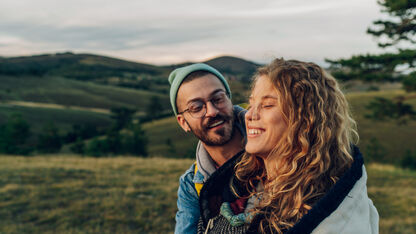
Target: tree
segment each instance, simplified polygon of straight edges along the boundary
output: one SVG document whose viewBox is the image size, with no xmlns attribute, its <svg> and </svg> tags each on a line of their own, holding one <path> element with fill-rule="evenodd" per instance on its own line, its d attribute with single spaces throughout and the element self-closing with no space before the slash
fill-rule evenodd
<svg viewBox="0 0 416 234">
<path fill-rule="evenodd" d="M 411 169 L 416 170 L 416 152 L 413 152 L 409 150 L 407 150 L 404 156 L 401 161 L 401 165 L 403 168 L 407 168 Z"/>
<path fill-rule="evenodd" d="M 63 137 L 63 141 L 66 143 L 71 143 L 77 141 L 79 137 L 80 138 L 83 140 L 91 138 L 98 135 L 99 133 L 95 125 L 90 124 L 78 125 L 80 124 L 75 124 L 73 125 L 72 126 L 72 130 L 66 133 L 67 134 Z"/>
<path fill-rule="evenodd" d="M 24 120 L 20 114 L 12 114 L 8 120 L 6 124 L 0 126 L 0 152 L 8 154 L 20 154 L 25 155 L 30 153 L 31 149 L 26 144 L 27 139 L 30 137 L 31 133 L 29 124 Z"/>
<path fill-rule="evenodd" d="M 159 117 L 162 113 L 163 107 L 160 98 L 157 96 L 152 96 L 150 101 L 146 109 L 146 113 L 147 119 L 155 119 Z"/>
<path fill-rule="evenodd" d="M 398 96 L 394 102 L 388 99 L 379 97 L 370 102 L 366 107 L 372 112 L 364 117 L 375 120 L 385 120 L 389 119 L 396 120 L 398 124 L 407 124 L 408 120 L 412 120 L 416 119 L 416 112 L 413 110 L 411 105 L 404 103 L 405 99 L 403 96 Z"/>
<path fill-rule="evenodd" d="M 325 60 L 331 64 L 331 69 L 334 70 L 333 75 L 341 80 L 360 79 L 366 81 L 401 81 L 407 91 L 416 91 L 416 84 L 408 79 L 414 80 L 416 74 L 414 71 L 416 64 L 416 50 L 415 46 L 416 22 L 416 0 L 379 0 L 378 3 L 382 8 L 382 12 L 389 14 L 389 19 L 385 20 L 377 20 L 373 22 L 373 26 L 368 27 L 367 33 L 375 36 L 378 40 L 379 47 L 384 48 L 394 48 L 395 52 L 386 53 L 377 55 L 370 54 L 353 56 L 348 59 L 333 60 L 327 59 Z M 401 71 L 397 68 L 407 68 Z"/>
<path fill-rule="evenodd" d="M 132 123 L 130 129 L 131 129 L 131 133 L 126 136 L 125 135 L 124 146 L 125 153 L 129 153 L 134 155 L 147 156 L 148 153 L 147 150 L 148 139 L 146 135 L 144 130 L 142 128 L 140 123 Z"/>
<path fill-rule="evenodd" d="M 44 125 L 42 132 L 38 137 L 37 150 L 42 153 L 54 153 L 59 152 L 62 146 L 62 140 L 58 129 L 53 122 L 47 123 L 49 124 Z"/>
<path fill-rule="evenodd" d="M 168 148 L 168 152 L 169 156 L 174 156 L 176 155 L 176 151 L 177 151 L 175 146 L 172 141 L 171 138 L 167 138 L 165 142 Z"/>
<path fill-rule="evenodd" d="M 74 144 L 70 147 L 70 150 L 74 153 L 84 155 L 86 150 L 85 144 L 83 140 L 82 141 L 81 137 L 78 137 Z"/>
<path fill-rule="evenodd" d="M 118 107 L 116 108 L 111 108 L 111 118 L 115 120 L 116 122 L 114 126 L 114 130 L 118 131 L 131 123 L 133 116 L 136 111 L 136 110 L 125 107 Z"/>
<path fill-rule="evenodd" d="M 376 138 L 372 137 L 372 139 L 371 137 L 368 145 L 367 145 L 365 150 L 366 152 L 366 158 L 365 158 L 367 162 L 379 161 L 383 161 L 383 160 L 385 157 L 385 149 Z"/>
<path fill-rule="evenodd" d="M 392 46 L 396 45 L 402 41 L 408 41 L 414 44 L 416 43 L 414 36 L 416 32 L 416 14 L 415 10 L 416 6 L 416 0 L 379 0 L 378 4 L 382 6 L 383 10 L 381 11 L 388 13 L 391 19 L 387 20 L 377 20 L 373 22 L 374 26 L 367 29 L 367 33 L 371 34 L 379 38 L 384 36 L 384 40 L 379 40 L 378 45 L 383 48 Z"/>
<path fill-rule="evenodd" d="M 105 147 L 103 151 L 108 154 L 109 153 L 116 155 L 123 152 L 122 139 L 123 138 L 119 131 L 110 130 L 107 134 L 105 140 Z"/>
<path fill-rule="evenodd" d="M 368 28 L 367 33 L 372 35 L 378 39 L 378 46 L 382 48 L 389 48 L 395 52 L 373 55 L 369 54 L 352 56 L 351 58 L 335 60 L 326 59 L 330 64 L 330 68 L 334 76 L 341 80 L 348 80 L 357 79 L 365 81 L 398 81 L 402 82 L 404 89 L 408 92 L 416 91 L 416 42 L 415 38 L 416 30 L 416 0 L 379 0 L 378 3 L 382 8 L 382 12 L 387 13 L 389 17 L 386 19 L 374 21 L 372 26 Z M 400 97 L 392 101 L 385 99 L 376 100 L 371 104 L 370 108 L 373 112 L 369 117 L 378 117 L 379 119 L 392 118 L 398 119 L 400 123 L 406 123 L 406 121 L 401 121 L 402 117 L 407 115 L 414 119 L 414 111 L 411 106 L 403 103 L 406 97 Z M 388 112 L 382 103 L 387 103 L 390 109 Z M 408 96 L 414 98 L 415 96 L 410 95 Z"/>
<path fill-rule="evenodd" d="M 93 138 L 89 143 L 86 148 L 86 154 L 89 155 L 93 156 L 98 157 L 105 155 L 107 155 L 107 149 L 106 142 L 107 141 L 96 138 Z"/>
</svg>

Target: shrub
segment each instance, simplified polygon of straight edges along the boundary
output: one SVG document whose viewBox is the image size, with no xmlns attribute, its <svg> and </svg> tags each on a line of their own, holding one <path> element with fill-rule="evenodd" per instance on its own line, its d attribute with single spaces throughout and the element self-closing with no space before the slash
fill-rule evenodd
<svg viewBox="0 0 416 234">
<path fill-rule="evenodd" d="M 13 114 L 8 120 L 6 124 L 0 126 L 0 153 L 27 155 L 33 150 L 25 144 L 27 140 L 31 134 L 30 127 L 28 123 L 24 120 L 20 114 Z"/>
<path fill-rule="evenodd" d="M 106 140 L 101 140 L 97 138 L 94 138 L 94 139 L 90 141 L 87 147 L 86 152 L 87 155 L 98 157 L 102 156 L 107 155 L 107 147 Z"/>
<path fill-rule="evenodd" d="M 86 150 L 85 144 L 81 138 L 79 136 L 76 141 L 70 148 L 71 152 L 78 154 L 84 155 Z"/>
<path fill-rule="evenodd" d="M 386 154 L 385 151 L 385 149 L 376 138 L 372 137 L 367 145 L 365 149 L 365 156 L 364 156 L 367 162 L 373 162 L 375 161 L 382 162 Z"/>
<path fill-rule="evenodd" d="M 416 168 L 416 151 L 414 152 L 407 150 L 404 156 L 401 161 L 401 165 L 403 168 L 407 168 L 415 170 Z"/>
<path fill-rule="evenodd" d="M 53 124 L 55 123 L 49 123 L 43 127 L 42 133 L 38 137 L 37 150 L 42 153 L 54 153 L 59 152 L 62 146 L 62 142 L 61 137 L 60 137 L 58 128 Z"/>
</svg>

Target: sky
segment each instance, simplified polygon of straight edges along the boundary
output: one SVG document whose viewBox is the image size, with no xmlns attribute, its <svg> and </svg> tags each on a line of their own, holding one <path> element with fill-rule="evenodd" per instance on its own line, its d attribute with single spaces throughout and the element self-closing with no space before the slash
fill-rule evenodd
<svg viewBox="0 0 416 234">
<path fill-rule="evenodd" d="M 382 52 L 377 46 L 377 40 L 366 33 L 366 29 L 376 20 L 383 16 L 375 0 L 203 0 L 72 0 L 0 0 L 0 56 L 18 56 L 71 51 L 77 53 L 90 53 L 104 55 L 132 61 L 163 65 L 187 62 L 197 62 L 224 55 L 236 56 L 259 63 L 266 63 L 277 57 L 315 62 L 322 65 L 325 58 L 333 59 L 346 58 L 355 54 Z"/>
</svg>

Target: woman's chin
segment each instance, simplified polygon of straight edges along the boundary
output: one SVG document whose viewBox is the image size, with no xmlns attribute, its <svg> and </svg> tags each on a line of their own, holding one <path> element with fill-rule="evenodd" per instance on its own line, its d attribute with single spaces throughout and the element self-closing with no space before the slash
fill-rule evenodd
<svg viewBox="0 0 416 234">
<path fill-rule="evenodd" d="M 257 148 L 259 147 L 254 147 L 248 146 L 246 145 L 245 151 L 250 154 L 255 155 L 260 153 L 259 149 Z"/>
</svg>

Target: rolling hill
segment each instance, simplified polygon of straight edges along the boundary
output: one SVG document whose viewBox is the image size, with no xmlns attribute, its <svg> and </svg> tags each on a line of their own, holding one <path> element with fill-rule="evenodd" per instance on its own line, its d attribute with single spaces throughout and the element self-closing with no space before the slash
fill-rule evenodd
<svg viewBox="0 0 416 234">
<path fill-rule="evenodd" d="M 109 115 L 111 108 L 125 107 L 137 110 L 138 116 L 144 116 L 155 98 L 159 100 L 162 113 L 167 113 L 171 110 L 168 96 L 169 86 L 166 78 L 173 69 L 184 64 L 161 66 L 127 61 L 109 57 L 91 54 L 76 54 L 69 52 L 18 57 L 0 57 L 0 125 L 6 122 L 13 113 L 20 113 L 32 128 L 35 136 L 45 124 L 52 122 L 65 134 L 73 125 L 86 124 L 93 125 L 100 129 L 110 126 L 113 122 Z M 217 68 L 229 78 L 235 99 L 238 103 L 244 101 L 244 92 L 248 89 L 247 82 L 239 82 L 249 77 L 257 65 L 249 61 L 229 56 L 224 56 L 205 61 L 205 62 Z"/>
<path fill-rule="evenodd" d="M 23 76 L 27 75 L 36 76 L 59 76 L 71 79 L 100 82 L 110 84 L 115 84 L 125 82 L 129 79 L 132 83 L 152 79 L 150 83 L 162 80 L 165 82 L 167 77 L 172 69 L 191 63 L 163 66 L 159 66 L 129 61 L 103 56 L 91 54 L 76 54 L 69 52 L 64 53 L 48 54 L 19 57 L 0 57 L 0 74 L 12 76 Z M 229 56 L 221 56 L 204 62 L 216 68 L 227 75 L 238 77 L 242 75 L 251 75 L 259 65 L 254 63 L 240 58 Z"/>
<path fill-rule="evenodd" d="M 17 101 L 56 104 L 66 106 L 74 106 L 92 108 L 110 109 L 114 107 L 119 107 L 123 106 L 136 109 L 140 111 L 144 111 L 152 96 L 156 96 L 160 98 L 164 104 L 163 107 L 168 109 L 168 95 L 146 90 L 118 87 L 107 85 L 98 84 L 93 82 L 87 82 L 65 78 L 58 76 L 47 76 L 43 77 L 27 76 L 22 77 L 10 76 L 4 76 L 0 75 L 0 98 L 1 102 L 10 101 Z"/>
<path fill-rule="evenodd" d="M 139 74 L 145 74 L 154 76 L 159 75 L 163 75 L 167 71 L 163 67 L 159 67 L 147 64 L 126 61 L 119 59 L 91 54 L 76 54 L 69 52 L 64 53 L 48 54 L 6 58 L 0 58 L 0 74 L 11 75 L 35 75 L 39 76 L 50 75 L 57 75 L 82 80 L 86 80 L 95 79 L 101 77 L 109 77 L 117 75 L 118 76 L 124 73 Z"/>
<path fill-rule="evenodd" d="M 232 80 L 238 79 L 237 80 L 246 82 L 250 80 L 252 76 L 260 65 L 253 62 L 249 61 L 243 59 L 230 56 L 223 56 L 215 58 L 203 62 L 210 65 L 221 71 L 224 75 L 229 77 Z"/>
</svg>

